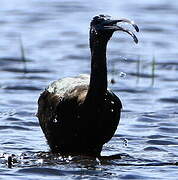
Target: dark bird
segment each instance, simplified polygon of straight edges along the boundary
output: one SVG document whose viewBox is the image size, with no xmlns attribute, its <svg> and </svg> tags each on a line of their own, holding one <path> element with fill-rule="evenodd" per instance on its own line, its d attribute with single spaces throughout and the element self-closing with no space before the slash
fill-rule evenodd
<svg viewBox="0 0 178 180">
<path fill-rule="evenodd" d="M 138 42 L 137 38 L 132 31 L 125 29 L 117 24 L 122 23 L 128 23 L 132 25 L 138 33 L 139 30 L 136 24 L 127 19 L 121 19 L 113 20 L 110 16 L 100 15 L 93 18 L 90 24 L 90 39 L 91 61 L 91 75 L 80 75 L 76 77 L 70 77 L 58 80 L 49 85 L 41 95 L 38 101 L 38 111 L 37 116 L 38 116 L 40 125 L 44 133 L 52 152 L 61 154 L 62 155 L 75 155 L 100 156 L 103 145 L 109 141 L 113 136 L 117 128 L 119 122 L 122 105 L 120 99 L 111 91 L 107 89 L 107 74 L 106 53 L 107 43 L 115 31 L 123 31 L 131 35 L 136 44 Z"/>
</svg>

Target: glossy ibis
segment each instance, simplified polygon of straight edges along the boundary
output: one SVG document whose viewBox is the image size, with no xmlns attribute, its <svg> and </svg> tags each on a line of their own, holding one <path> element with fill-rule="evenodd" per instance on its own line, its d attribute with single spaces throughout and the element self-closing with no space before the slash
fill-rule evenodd
<svg viewBox="0 0 178 180">
<path fill-rule="evenodd" d="M 120 100 L 112 91 L 107 89 L 107 74 L 106 51 L 107 45 L 109 40 L 115 31 L 122 31 L 130 34 L 136 43 L 138 42 L 137 38 L 132 31 L 125 29 L 119 25 L 122 23 L 128 23 L 132 25 L 138 33 L 139 30 L 137 26 L 134 22 L 127 19 L 111 19 L 111 16 L 100 15 L 93 18 L 90 24 L 90 39 L 91 61 L 91 75 L 80 75 L 76 77 L 69 77 L 55 81 L 46 88 L 39 98 L 38 103 L 38 111 L 37 115 L 39 119 L 40 125 L 44 133 L 52 152 L 58 152 L 62 154 L 66 154 L 95 156 L 100 156 L 103 145 L 112 138 L 117 128 L 119 122 L 122 105 Z"/>
</svg>

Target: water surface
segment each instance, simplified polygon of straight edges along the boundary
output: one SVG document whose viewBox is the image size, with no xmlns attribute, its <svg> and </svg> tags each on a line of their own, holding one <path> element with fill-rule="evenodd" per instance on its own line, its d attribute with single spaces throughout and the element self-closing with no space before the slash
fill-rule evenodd
<svg viewBox="0 0 178 180">
<path fill-rule="evenodd" d="M 104 0 L 97 2 L 93 0 L 88 1 L 76 0 L 59 1 L 55 0 L 1 0 L 0 21 L 0 68 L 1 72 L 0 93 L 0 179 L 58 179 L 134 179 L 177 179 L 178 173 L 177 163 L 178 159 L 177 149 L 178 145 L 178 88 L 177 84 L 178 78 L 178 50 L 178 20 L 177 16 L 178 8 L 178 1 L 158 0 L 144 0 L 136 2 L 129 0 L 123 1 L 112 0 L 112 2 Z M 135 45 L 131 37 L 123 33 L 115 33 L 108 47 L 108 77 L 116 82 L 109 87 L 121 98 L 123 105 L 123 109 L 121 121 L 116 133 L 112 140 L 104 146 L 102 155 L 120 154 L 121 158 L 117 158 L 110 160 L 101 160 L 84 157 L 76 157 L 62 158 L 56 155 L 51 155 L 35 115 L 37 108 L 37 100 L 41 92 L 52 81 L 64 77 L 84 73 L 90 73 L 90 55 L 88 45 L 89 22 L 93 16 L 102 13 L 111 15 L 115 17 L 125 17 L 133 20 L 140 26 L 139 40 L 139 44 Z M 20 42 L 20 36 L 23 42 L 28 73 L 24 74 L 24 65 L 21 59 Z M 12 158 L 13 164 L 8 167 L 8 157 Z"/>
</svg>

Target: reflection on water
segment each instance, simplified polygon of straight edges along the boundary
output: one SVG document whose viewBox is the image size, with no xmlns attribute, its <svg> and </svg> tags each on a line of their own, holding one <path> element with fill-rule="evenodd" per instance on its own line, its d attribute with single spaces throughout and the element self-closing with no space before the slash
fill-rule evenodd
<svg viewBox="0 0 178 180">
<path fill-rule="evenodd" d="M 131 0 L 123 1 L 112 0 L 112 2 L 104 0 L 97 2 L 93 0 L 85 2 L 78 0 L 73 1 L 41 0 L 37 1 L 33 0 L 26 1 L 16 0 L 1 0 L 0 21 L 0 68 L 1 72 L 0 91 L 0 173 L 1 179 L 47 179 L 51 178 L 56 179 L 62 178 L 75 179 L 83 178 L 98 179 L 118 178 L 123 179 L 177 179 L 178 145 L 178 98 L 177 94 L 178 66 L 178 56 L 177 51 L 178 45 L 177 22 L 178 1 L 145 0 L 136 2 Z M 111 156 L 111 158 L 93 159 L 86 157 L 73 157 L 63 158 L 57 155 L 50 154 L 46 141 L 42 133 L 35 115 L 37 107 L 37 100 L 42 90 L 52 81 L 63 77 L 90 72 L 88 41 L 89 22 L 93 15 L 104 13 L 117 17 L 124 17 L 132 19 L 139 25 L 140 29 L 138 36 L 139 44 L 135 45 L 130 37 L 122 33 L 116 33 L 109 44 L 108 51 L 108 69 L 111 89 L 121 98 L 124 107 L 120 124 L 115 135 L 110 142 L 104 145 L 102 156 Z M 20 35 L 22 37 L 27 69 L 27 73 L 24 73 L 24 62 L 19 40 Z"/>
</svg>

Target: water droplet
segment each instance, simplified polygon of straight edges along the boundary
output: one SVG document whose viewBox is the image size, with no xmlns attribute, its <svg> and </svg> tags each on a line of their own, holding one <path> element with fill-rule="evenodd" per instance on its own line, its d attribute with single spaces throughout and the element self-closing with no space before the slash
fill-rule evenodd
<svg viewBox="0 0 178 180">
<path fill-rule="evenodd" d="M 123 142 L 124 146 L 128 146 L 128 140 L 127 139 L 123 139 Z"/>
<path fill-rule="evenodd" d="M 126 73 L 122 72 L 120 72 L 119 76 L 122 77 L 126 77 Z"/>
<path fill-rule="evenodd" d="M 9 154 L 4 153 L 3 156 L 5 159 L 6 161 L 8 159 L 9 155 Z"/>
<path fill-rule="evenodd" d="M 101 163 L 99 159 L 97 158 L 96 157 L 96 161 L 100 166 L 101 164 Z"/>
<path fill-rule="evenodd" d="M 116 83 L 115 79 L 113 77 L 110 81 L 111 85 L 112 84 Z"/>
<path fill-rule="evenodd" d="M 127 59 L 127 57 L 121 56 L 119 56 L 120 59 L 126 61 Z"/>
<path fill-rule="evenodd" d="M 68 158 L 70 162 L 73 158 L 71 157 L 73 156 L 70 156 Z"/>
<path fill-rule="evenodd" d="M 113 108 L 112 110 L 111 108 L 111 112 L 114 112 Z"/>
<path fill-rule="evenodd" d="M 114 104 L 114 101 L 111 101 L 111 104 Z"/>
<path fill-rule="evenodd" d="M 39 164 L 43 164 L 44 160 L 42 159 L 38 159 L 40 160 L 37 160 L 38 165 Z"/>
</svg>

